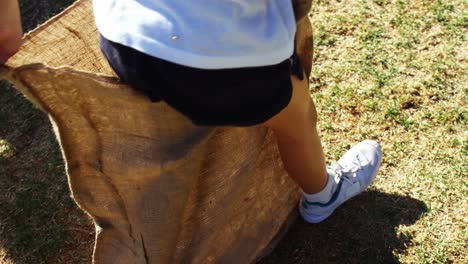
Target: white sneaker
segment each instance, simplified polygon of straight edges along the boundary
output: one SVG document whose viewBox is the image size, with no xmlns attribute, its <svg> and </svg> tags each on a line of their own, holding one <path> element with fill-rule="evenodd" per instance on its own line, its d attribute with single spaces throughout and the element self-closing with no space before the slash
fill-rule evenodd
<svg viewBox="0 0 468 264">
<path fill-rule="evenodd" d="M 334 176 L 335 184 L 330 201 L 324 204 L 311 201 L 307 201 L 304 196 L 299 207 L 300 212 L 305 221 L 312 223 L 318 223 L 324 220 L 331 215 L 336 208 L 346 201 L 362 192 L 369 186 L 376 175 L 380 165 L 381 159 L 381 148 L 376 141 L 366 140 L 349 149 L 340 160 L 332 164 L 328 169 L 328 173 Z"/>
</svg>

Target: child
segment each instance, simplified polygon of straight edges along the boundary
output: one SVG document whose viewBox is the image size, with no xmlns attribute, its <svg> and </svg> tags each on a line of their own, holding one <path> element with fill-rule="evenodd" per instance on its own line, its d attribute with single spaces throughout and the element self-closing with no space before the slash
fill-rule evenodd
<svg viewBox="0 0 468 264">
<path fill-rule="evenodd" d="M 101 49 L 118 76 L 129 85 L 145 94 L 154 102 L 164 101 L 200 126 L 250 126 L 260 124 L 271 128 L 276 136 L 283 163 L 290 176 L 298 183 L 304 193 L 299 212 L 308 223 L 317 223 L 323 221 L 342 203 L 365 190 L 372 182 L 380 166 L 381 154 L 380 146 L 374 141 L 366 140 L 353 147 L 338 161 L 326 168 L 321 144 L 316 126 L 317 112 L 309 94 L 308 81 L 304 79 L 301 67 L 291 67 L 300 65 L 294 53 L 295 18 L 291 0 L 169 0 L 94 0 L 94 10 L 97 27 L 100 33 Z M 17 0 L 3 0 L 0 5 L 0 64 L 4 63 L 20 46 L 22 34 Z"/>
</svg>

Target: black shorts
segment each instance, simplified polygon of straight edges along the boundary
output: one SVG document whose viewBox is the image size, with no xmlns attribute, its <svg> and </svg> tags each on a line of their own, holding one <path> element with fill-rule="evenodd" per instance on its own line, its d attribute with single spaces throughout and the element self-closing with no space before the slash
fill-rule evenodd
<svg viewBox="0 0 468 264">
<path fill-rule="evenodd" d="M 292 87 L 290 75 L 295 73 L 301 80 L 303 76 L 302 67 L 296 55 L 276 65 L 260 67 L 209 70 L 193 68 L 173 63 L 148 55 L 126 46 L 108 40 L 101 35 L 100 40 L 100 47 L 115 72 L 124 83 L 148 96 L 151 101 L 157 102 L 162 100 L 192 120 L 194 124 L 202 126 L 249 126 L 263 123 L 278 113 L 288 105 L 292 95 Z"/>
</svg>

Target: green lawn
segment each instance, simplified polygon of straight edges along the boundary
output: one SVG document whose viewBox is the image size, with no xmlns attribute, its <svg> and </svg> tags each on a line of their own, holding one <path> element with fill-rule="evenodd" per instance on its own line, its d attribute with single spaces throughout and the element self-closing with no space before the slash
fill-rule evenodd
<svg viewBox="0 0 468 264">
<path fill-rule="evenodd" d="M 467 248 L 468 234 L 467 169 L 467 68 L 468 51 L 467 46 L 468 4 L 467 0 L 362 0 L 334 1 L 316 0 L 311 14 L 315 35 L 315 56 L 310 88 L 319 112 L 319 126 L 328 161 L 336 160 L 352 144 L 367 138 L 380 141 L 384 154 L 382 168 L 370 190 L 347 203 L 321 224 L 309 225 L 298 219 L 271 255 L 260 262 L 266 263 L 468 263 Z M 91 223 L 75 206 L 70 198 L 59 150 L 46 116 L 34 108 L 12 88 L 4 83 L 0 85 L 0 211 L 0 263 L 89 263 L 94 235 Z M 27 1 L 22 2 L 24 26 L 28 31 L 73 1 Z"/>
</svg>

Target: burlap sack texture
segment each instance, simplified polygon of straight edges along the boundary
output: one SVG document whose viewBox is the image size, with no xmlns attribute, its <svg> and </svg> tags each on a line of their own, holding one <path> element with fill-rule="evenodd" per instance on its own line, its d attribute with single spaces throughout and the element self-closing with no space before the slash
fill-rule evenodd
<svg viewBox="0 0 468 264">
<path fill-rule="evenodd" d="M 82 0 L 26 36 L 22 50 L 8 62 L 2 77 L 10 81 L 31 101 L 49 115 L 62 149 L 71 191 L 76 203 L 94 219 L 97 233 L 93 261 L 100 264 L 137 263 L 251 263 L 273 248 L 280 232 L 295 213 L 299 195 L 298 189 L 284 171 L 272 133 L 263 127 L 239 128 L 216 128 L 198 127 L 163 103 L 152 103 L 146 98 L 119 82 L 99 51 L 97 33 L 94 25 L 91 0 Z M 297 50 L 306 68 L 306 73 L 310 72 L 312 48 L 311 29 L 308 19 L 301 19 L 298 25 Z M 296 14 L 306 15 L 310 7 L 310 1 L 296 1 Z"/>
</svg>

